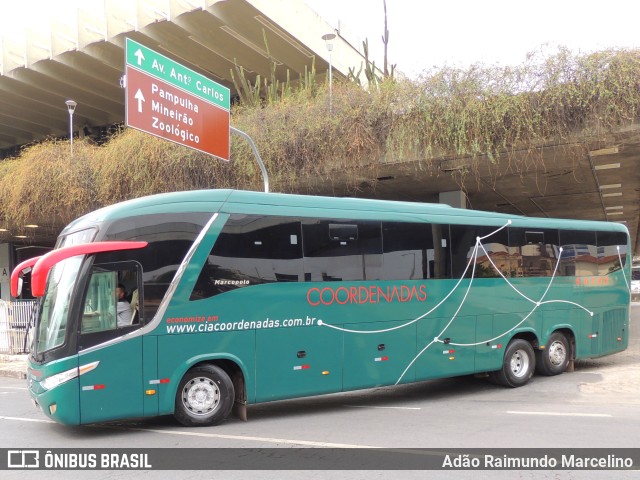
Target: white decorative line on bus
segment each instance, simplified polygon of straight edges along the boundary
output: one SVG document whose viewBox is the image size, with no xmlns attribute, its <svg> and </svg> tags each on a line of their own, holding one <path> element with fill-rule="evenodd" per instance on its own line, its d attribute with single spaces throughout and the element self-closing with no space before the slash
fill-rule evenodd
<svg viewBox="0 0 640 480">
<path fill-rule="evenodd" d="M 407 366 L 396 382 L 397 385 L 412 366 L 422 355 L 427 350 L 435 343 L 446 343 L 439 338 L 442 337 L 457 317 L 467 298 L 475 277 L 475 270 L 479 247 L 482 249 L 494 269 L 507 284 L 519 295 L 534 305 L 532 310 L 522 320 L 500 335 L 478 342 L 465 344 L 451 342 L 447 345 L 462 347 L 470 347 L 490 343 L 508 334 L 525 322 L 541 305 L 556 303 L 567 303 L 583 309 L 593 318 L 594 312 L 577 303 L 566 300 L 544 300 L 556 275 L 559 264 L 562 256 L 563 248 L 559 247 L 559 255 L 550 281 L 541 297 L 538 301 L 532 299 L 519 290 L 509 281 L 495 264 L 481 242 L 512 224 L 510 219 L 505 225 L 483 237 L 476 237 L 476 242 L 468 263 L 459 280 L 450 292 L 436 305 L 427 312 L 412 320 L 401 325 L 385 329 L 364 331 L 347 329 L 318 320 L 318 325 L 335 329 L 343 332 L 363 334 L 383 333 L 403 328 L 413 324 L 427 317 L 436 310 L 454 293 L 465 278 L 467 271 L 472 267 L 471 277 L 461 302 L 454 314 L 439 334 L 424 347 Z M 621 267 L 622 263 L 618 246 L 618 254 Z"/>
</svg>

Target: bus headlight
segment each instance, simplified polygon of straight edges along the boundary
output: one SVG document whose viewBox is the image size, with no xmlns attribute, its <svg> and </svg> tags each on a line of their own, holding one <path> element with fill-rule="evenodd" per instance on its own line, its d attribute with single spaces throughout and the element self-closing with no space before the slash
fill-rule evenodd
<svg viewBox="0 0 640 480">
<path fill-rule="evenodd" d="M 50 390 L 56 387 L 65 382 L 69 381 L 78 376 L 78 367 L 53 375 L 45 379 L 41 383 L 42 387 L 47 390 Z"/>
<path fill-rule="evenodd" d="M 91 363 L 53 375 L 45 379 L 41 382 L 41 386 L 46 390 L 50 390 L 77 377 L 95 369 L 99 364 L 99 360 Z"/>
</svg>

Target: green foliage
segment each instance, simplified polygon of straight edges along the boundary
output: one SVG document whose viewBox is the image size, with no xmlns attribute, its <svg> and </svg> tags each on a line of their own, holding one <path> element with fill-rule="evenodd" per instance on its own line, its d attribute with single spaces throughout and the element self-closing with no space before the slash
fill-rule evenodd
<svg viewBox="0 0 640 480">
<path fill-rule="evenodd" d="M 261 81 L 261 76 L 257 75 L 253 84 L 246 76 L 244 68 L 234 59 L 234 68 L 230 72 L 235 89 L 238 93 L 241 103 L 245 107 L 254 108 L 259 106 L 263 103 L 270 104 L 284 100 L 294 94 L 294 89 L 291 82 L 290 71 L 286 69 L 286 82 L 279 82 L 277 71 L 278 66 L 276 60 L 271 55 L 267 39 L 266 33 L 263 28 L 263 39 L 270 64 L 270 73 L 269 78 L 265 78 L 263 84 Z M 310 71 L 305 64 L 304 72 L 300 77 L 298 84 L 298 90 L 310 93 L 314 93 L 317 87 L 316 83 L 315 60 L 313 56 Z"/>
<path fill-rule="evenodd" d="M 317 93 L 318 87 L 316 76 L 315 60 L 315 56 L 312 56 L 312 63 L 310 69 L 305 64 L 304 70 L 304 74 L 300 78 L 300 85 L 299 90 L 306 93 L 308 95 L 314 95 Z"/>
<path fill-rule="evenodd" d="M 534 155 L 516 155 L 515 151 L 532 151 L 545 144 L 587 144 L 602 135 L 640 120 L 640 50 L 610 50 L 577 57 L 562 49 L 550 56 L 533 55 L 520 67 L 474 66 L 464 69 L 447 67 L 428 72 L 416 81 L 378 78 L 377 87 L 366 91 L 353 82 L 337 80 L 333 86 L 333 110 L 329 113 L 328 84 L 317 85 L 313 65 L 293 86 L 288 79 L 266 96 L 255 97 L 256 83 L 237 84 L 256 101 L 233 105 L 230 123 L 253 137 L 266 165 L 273 191 L 298 192 L 330 191 L 329 184 L 342 194 L 345 186 L 355 192 L 363 179 L 373 178 L 380 163 L 418 161 L 420 166 L 437 174 L 441 160 L 458 162 L 465 174 L 472 176 L 482 168 L 508 168 L 517 173 L 536 166 L 541 160 Z M 70 155 L 67 141 L 49 141 L 25 149 L 19 157 L 0 162 L 0 220 L 21 225 L 28 220 L 62 224 L 92 209 L 121 200 L 165 191 L 210 188 L 262 189 L 262 177 L 247 143 L 233 136 L 229 163 L 128 128 L 100 147 L 82 141 L 74 142 L 74 156 Z"/>
<path fill-rule="evenodd" d="M 374 62 L 369 60 L 369 50 L 368 39 L 363 42 L 363 48 L 364 62 L 361 63 L 357 74 L 354 67 L 350 67 L 348 71 L 347 78 L 360 86 L 363 86 L 361 76 L 363 69 L 369 88 L 378 88 L 383 81 L 393 78 L 395 69 L 395 65 L 392 64 L 390 74 L 387 68 L 387 60 L 385 54 L 385 70 L 381 75 Z M 388 31 L 386 31 L 386 40 L 388 43 Z M 383 42 L 385 42 L 385 37 L 383 37 Z"/>
<path fill-rule="evenodd" d="M 242 103 L 247 106 L 254 107 L 258 106 L 260 103 L 260 90 L 261 86 L 260 81 L 260 75 L 257 75 L 255 82 L 253 86 L 246 77 L 243 67 L 238 65 L 234 58 L 235 70 L 235 75 L 233 69 L 230 72 L 235 89 L 239 96 Z"/>
<path fill-rule="evenodd" d="M 386 0 L 383 0 L 384 20 L 384 33 L 382 37 L 382 42 L 384 46 L 384 57 L 383 74 L 385 79 L 394 77 L 394 73 L 396 65 L 391 65 L 391 68 L 389 70 L 388 59 L 388 48 L 390 33 L 389 35 L 387 13 Z"/>
</svg>

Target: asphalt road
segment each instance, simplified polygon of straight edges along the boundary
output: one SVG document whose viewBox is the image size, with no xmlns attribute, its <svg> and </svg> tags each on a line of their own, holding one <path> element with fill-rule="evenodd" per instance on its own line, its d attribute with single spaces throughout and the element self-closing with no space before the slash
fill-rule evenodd
<svg viewBox="0 0 640 480">
<path fill-rule="evenodd" d="M 249 407 L 249 422 L 232 419 L 217 427 L 184 428 L 168 417 L 150 420 L 71 428 L 52 423 L 31 405 L 23 380 L 0 378 L 0 448 L 165 448 L 180 449 L 209 448 L 371 447 L 448 449 L 457 448 L 561 448 L 597 447 L 610 448 L 640 447 L 640 304 L 632 306 L 631 337 L 629 349 L 623 353 L 578 363 L 575 372 L 553 377 L 536 376 L 524 387 L 513 389 L 497 387 L 479 378 L 465 377 L 290 401 L 285 401 Z M 425 478 L 425 472 L 341 471 L 270 472 L 221 470 L 214 472 L 151 472 L 154 478 L 306 478 Z M 429 478 L 636 478 L 638 472 L 531 472 L 484 472 L 427 472 Z M 138 478 L 142 472 L 57 472 L 46 472 L 47 478 Z M 1 478 L 25 478 L 25 472 L 4 471 Z"/>
</svg>

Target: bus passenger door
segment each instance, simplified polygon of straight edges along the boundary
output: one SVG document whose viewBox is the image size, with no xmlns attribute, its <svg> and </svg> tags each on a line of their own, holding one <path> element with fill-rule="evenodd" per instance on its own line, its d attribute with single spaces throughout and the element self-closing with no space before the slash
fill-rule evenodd
<svg viewBox="0 0 640 480">
<path fill-rule="evenodd" d="M 139 287 L 138 280 L 141 276 L 139 266 L 133 262 L 120 262 L 112 264 L 94 264 L 91 271 L 84 298 L 78 347 L 80 374 L 80 415 L 82 423 L 88 423 L 142 416 L 144 395 L 142 377 L 143 360 L 142 355 L 142 336 L 131 335 L 140 327 L 139 317 L 130 306 L 126 293 L 131 293 Z M 120 291 L 125 291 L 124 297 Z"/>
</svg>

